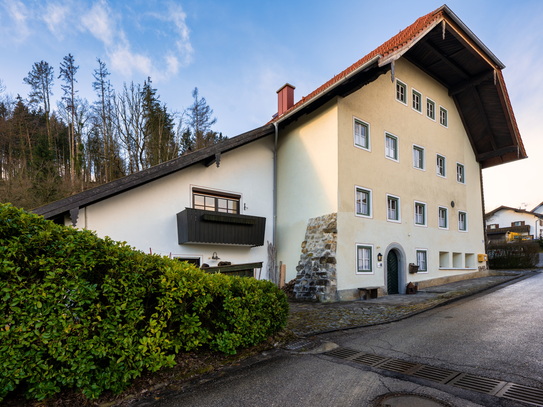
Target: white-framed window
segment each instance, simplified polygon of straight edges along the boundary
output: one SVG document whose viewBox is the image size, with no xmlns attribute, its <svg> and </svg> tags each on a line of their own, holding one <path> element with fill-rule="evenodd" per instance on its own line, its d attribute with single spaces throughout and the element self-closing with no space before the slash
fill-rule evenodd
<svg viewBox="0 0 543 407">
<path fill-rule="evenodd" d="M 373 257 L 373 245 L 358 244 L 356 245 L 357 261 L 357 268 L 356 273 L 373 273 L 372 255 Z"/>
<path fill-rule="evenodd" d="M 465 183 L 465 169 L 463 164 L 457 163 L 456 172 L 457 182 L 461 183 Z"/>
<path fill-rule="evenodd" d="M 427 262 L 427 250 L 425 249 L 417 249 L 416 252 L 416 263 L 418 266 L 418 272 L 426 272 L 428 271 Z"/>
<path fill-rule="evenodd" d="M 436 171 L 437 175 L 442 177 L 446 177 L 446 159 L 443 155 L 437 154 L 436 161 Z"/>
<path fill-rule="evenodd" d="M 465 211 L 459 211 L 458 214 L 458 230 L 461 231 L 467 231 L 468 227 L 468 223 L 467 214 Z"/>
<path fill-rule="evenodd" d="M 414 206 L 414 221 L 415 225 L 420 226 L 427 226 L 427 207 L 425 203 L 421 202 L 415 201 Z"/>
<path fill-rule="evenodd" d="M 396 196 L 391 195 L 387 195 L 387 220 L 395 222 L 400 222 L 401 220 L 400 205 L 400 198 Z"/>
<path fill-rule="evenodd" d="M 424 148 L 420 146 L 416 145 L 413 145 L 413 167 L 417 169 L 424 170 L 425 168 L 425 159 Z"/>
<path fill-rule="evenodd" d="M 178 261 L 184 262 L 188 262 L 190 264 L 194 265 L 199 268 L 201 266 L 202 262 L 202 256 L 186 256 L 180 255 L 178 256 L 174 255 L 173 258 Z"/>
<path fill-rule="evenodd" d="M 395 161 L 399 161 L 398 144 L 398 138 L 395 136 L 389 133 L 385 133 L 385 156 L 390 159 Z"/>
<path fill-rule="evenodd" d="M 354 142 L 355 146 L 366 150 L 370 150 L 370 128 L 369 124 L 361 120 L 354 118 Z"/>
<path fill-rule="evenodd" d="M 198 188 L 193 188 L 192 190 L 193 208 L 196 209 L 227 213 L 240 213 L 240 205 L 241 195 L 215 191 Z"/>
<path fill-rule="evenodd" d="M 439 228 L 443 229 L 447 229 L 448 227 L 448 209 L 445 207 L 439 207 L 438 210 L 438 224 Z"/>
<path fill-rule="evenodd" d="M 368 217 L 372 217 L 372 191 L 369 189 L 356 186 L 355 189 L 355 210 L 357 216 Z"/>
<path fill-rule="evenodd" d="M 444 126 L 444 127 L 448 127 L 448 113 L 447 111 L 444 107 L 440 106 L 439 117 L 440 124 Z"/>
<path fill-rule="evenodd" d="M 422 97 L 421 93 L 414 89 L 412 89 L 412 108 L 416 111 L 420 113 L 422 113 Z"/>
<path fill-rule="evenodd" d="M 426 114 L 428 118 L 435 121 L 436 110 L 434 101 L 428 98 L 426 98 Z"/>
<path fill-rule="evenodd" d="M 404 104 L 407 104 L 407 85 L 401 81 L 397 79 L 396 82 L 396 100 Z"/>
</svg>

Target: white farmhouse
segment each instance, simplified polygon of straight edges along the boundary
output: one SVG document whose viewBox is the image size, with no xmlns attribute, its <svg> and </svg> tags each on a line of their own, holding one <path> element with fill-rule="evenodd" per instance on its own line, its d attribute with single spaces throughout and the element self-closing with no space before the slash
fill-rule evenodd
<svg viewBox="0 0 543 407">
<path fill-rule="evenodd" d="M 278 112 L 268 124 L 219 144 L 36 209 L 38 214 L 126 242 L 141 250 L 189 260 L 225 271 L 251 270 L 257 278 L 275 278 L 280 263 L 286 268 L 286 280 L 296 279 L 296 297 L 331 301 L 361 298 L 361 294 L 375 295 L 405 293 L 408 282 L 427 285 L 480 276 L 486 271 L 483 208 L 482 169 L 526 157 L 502 74 L 504 66 L 446 5 L 429 13 L 296 103 L 293 85 L 287 84 L 278 91 Z"/>
</svg>

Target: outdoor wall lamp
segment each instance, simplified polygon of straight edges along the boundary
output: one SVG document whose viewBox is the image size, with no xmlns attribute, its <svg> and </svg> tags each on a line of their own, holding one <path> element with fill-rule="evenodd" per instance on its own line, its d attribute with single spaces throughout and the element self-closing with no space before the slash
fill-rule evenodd
<svg viewBox="0 0 543 407">
<path fill-rule="evenodd" d="M 213 252 L 212 259 L 213 260 L 218 260 L 220 259 L 217 254 L 217 252 Z"/>
<path fill-rule="evenodd" d="M 377 261 L 380 262 L 382 261 L 383 257 L 384 256 L 380 253 L 378 253 L 377 257 Z"/>
</svg>

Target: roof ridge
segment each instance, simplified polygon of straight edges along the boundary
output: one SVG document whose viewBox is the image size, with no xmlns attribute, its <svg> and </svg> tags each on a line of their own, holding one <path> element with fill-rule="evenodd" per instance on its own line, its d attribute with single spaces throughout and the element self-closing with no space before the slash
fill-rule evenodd
<svg viewBox="0 0 543 407">
<path fill-rule="evenodd" d="M 388 55 L 412 41 L 422 32 L 436 20 L 443 18 L 444 10 L 446 7 L 445 5 L 419 18 L 413 23 L 385 42 L 339 73 L 310 93 L 303 97 L 290 108 L 281 115 L 275 116 L 269 123 L 277 122 L 282 117 L 296 109 L 308 101 L 314 98 L 362 66 L 378 56 L 383 57 Z"/>
</svg>

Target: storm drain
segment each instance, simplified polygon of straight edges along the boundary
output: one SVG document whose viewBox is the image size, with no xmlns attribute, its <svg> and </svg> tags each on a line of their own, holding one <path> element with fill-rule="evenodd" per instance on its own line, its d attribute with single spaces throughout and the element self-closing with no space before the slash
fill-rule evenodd
<svg viewBox="0 0 543 407">
<path fill-rule="evenodd" d="M 451 385 L 460 388 L 486 394 L 543 407 L 543 390 L 498 380 L 452 370 L 440 368 L 422 364 L 405 361 L 400 359 L 385 357 L 377 355 L 365 353 L 350 349 L 339 347 L 324 354 L 339 359 L 347 360 L 373 367 L 421 378 L 442 384 Z"/>
</svg>

